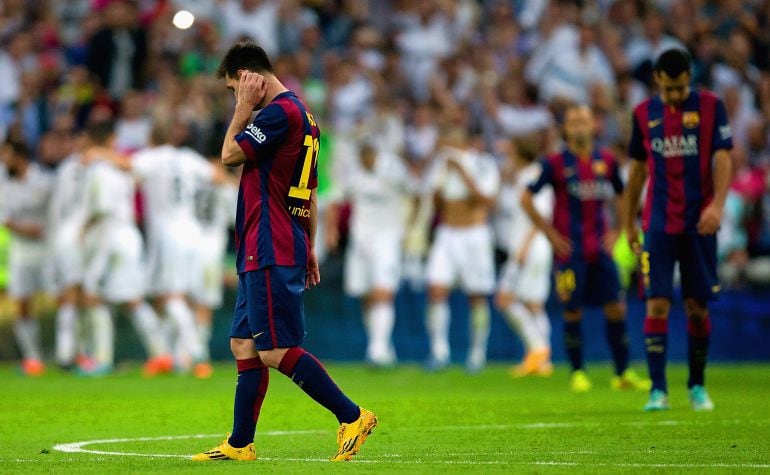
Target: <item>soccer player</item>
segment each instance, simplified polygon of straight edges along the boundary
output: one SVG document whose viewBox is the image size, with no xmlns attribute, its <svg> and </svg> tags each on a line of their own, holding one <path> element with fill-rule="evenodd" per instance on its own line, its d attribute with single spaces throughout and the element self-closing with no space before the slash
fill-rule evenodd
<svg viewBox="0 0 770 475">
<path fill-rule="evenodd" d="M 547 238 L 538 228 L 534 226 L 521 206 L 521 196 L 528 185 L 540 176 L 541 168 L 537 161 L 540 137 L 534 135 L 514 139 L 507 159 L 512 162 L 513 175 L 508 194 L 501 199 L 510 200 L 511 232 L 507 238 L 509 242 L 508 259 L 503 268 L 495 300 L 498 307 L 504 313 L 512 327 L 518 332 L 524 343 L 526 353 L 523 362 L 511 369 L 511 376 L 518 377 L 530 375 L 549 376 L 554 371 L 551 362 L 551 325 L 545 310 L 545 305 L 550 289 L 550 276 L 552 264 L 552 250 Z M 554 202 L 553 190 L 543 190 L 534 199 L 534 205 L 544 219 L 551 219 Z"/>
<path fill-rule="evenodd" d="M 669 408 L 667 383 L 665 373 L 669 311 L 671 306 L 674 264 L 679 261 L 685 312 L 688 320 L 689 399 L 694 410 L 712 410 L 713 404 L 704 386 L 704 374 L 711 330 L 707 304 L 719 291 L 716 270 L 716 238 L 731 177 L 731 157 L 732 139 L 724 105 L 713 93 L 690 89 L 691 74 L 689 53 L 679 49 L 671 49 L 662 53 L 654 64 L 654 77 L 660 92 L 635 108 L 629 154 L 633 159 L 628 184 L 625 217 L 629 242 L 636 252 L 641 252 L 636 221 L 640 193 L 645 181 L 649 178 L 643 213 L 644 249 L 641 255 L 641 266 L 646 287 L 647 311 L 644 327 L 648 367 L 653 384 L 645 411 L 665 410 Z"/>
<path fill-rule="evenodd" d="M 345 288 L 347 295 L 363 297 L 364 321 L 368 339 L 366 358 L 372 365 L 385 367 L 395 364 L 396 356 L 392 341 L 392 334 L 395 322 L 394 295 L 400 281 L 403 239 L 405 230 L 408 195 L 416 193 L 417 185 L 398 156 L 383 152 L 378 152 L 372 143 L 363 143 L 360 147 L 358 164 L 354 167 L 346 183 L 344 193 L 351 200 L 352 210 L 349 242 L 345 262 Z"/>
<path fill-rule="evenodd" d="M 40 376 L 45 370 L 41 348 L 39 319 L 35 315 L 31 315 L 30 301 L 35 293 L 46 290 L 45 267 L 48 260 L 48 251 L 45 239 L 47 212 L 50 197 L 51 177 L 35 163 L 30 161 L 31 152 L 24 143 L 14 140 L 9 140 L 2 147 L 2 160 L 7 170 L 9 179 L 3 182 L 0 192 L 0 219 L 12 235 L 9 257 L 10 279 L 8 291 L 9 297 L 14 300 L 20 313 L 13 327 L 17 342 L 22 355 L 22 372 L 29 376 Z"/>
<path fill-rule="evenodd" d="M 352 402 L 336 385 L 319 361 L 301 347 L 305 335 L 302 297 L 304 290 L 320 283 L 320 274 L 314 248 L 317 214 L 317 163 L 319 128 L 313 116 L 295 94 L 285 88 L 275 75 L 269 59 L 262 48 L 249 42 L 233 45 L 224 56 L 218 74 L 234 92 L 236 99 L 235 111 L 222 148 L 222 163 L 231 167 L 243 165 L 237 208 L 236 229 L 237 269 L 239 276 L 238 294 L 231 332 L 231 349 L 237 362 L 238 378 L 235 394 L 233 431 L 228 439 L 209 451 L 194 455 L 193 460 L 254 460 L 256 456 L 253 441 L 258 415 L 268 387 L 268 367 L 277 369 L 288 377 L 312 398 L 335 415 L 340 424 L 337 436 L 339 448 L 331 460 L 340 461 L 349 460 L 356 454 L 377 422 L 376 415 Z M 254 110 L 260 110 L 252 122 L 251 117 Z"/>
<path fill-rule="evenodd" d="M 610 383 L 614 389 L 645 389 L 649 387 L 628 365 L 629 356 L 625 317 L 625 306 L 621 296 L 617 268 L 607 250 L 610 246 L 612 233 L 605 214 L 614 197 L 621 195 L 623 188 L 616 161 L 611 153 L 594 145 L 595 122 L 590 107 L 582 105 L 570 105 L 565 112 L 563 130 L 567 146 L 562 152 L 554 154 L 541 161 L 542 172 L 537 180 L 522 194 L 522 207 L 532 221 L 548 238 L 554 250 L 556 265 L 555 283 L 558 296 L 564 306 L 565 340 L 567 353 L 572 369 L 569 385 L 574 392 L 590 391 L 591 382 L 584 369 L 581 330 L 582 310 L 585 304 L 602 305 L 606 318 L 606 334 L 615 367 L 615 375 Z M 534 196 L 547 184 L 554 189 L 556 199 L 553 222 L 548 222 L 534 206 Z"/>
<path fill-rule="evenodd" d="M 466 370 L 471 373 L 479 372 L 485 365 L 490 326 L 490 313 L 487 297 L 493 293 L 495 285 L 493 235 L 488 219 L 498 191 L 500 178 L 496 162 L 471 148 L 465 130 L 458 128 L 448 130 L 442 138 L 444 157 L 439 160 L 429 179 L 440 220 L 428 258 L 427 271 L 427 280 L 429 288 L 429 305 L 427 319 L 427 326 L 430 339 L 430 356 L 425 369 L 433 371 L 446 367 L 450 360 L 449 334 L 450 318 L 448 299 L 451 290 L 457 282 L 470 300 L 471 341 L 466 361 Z"/>
</svg>

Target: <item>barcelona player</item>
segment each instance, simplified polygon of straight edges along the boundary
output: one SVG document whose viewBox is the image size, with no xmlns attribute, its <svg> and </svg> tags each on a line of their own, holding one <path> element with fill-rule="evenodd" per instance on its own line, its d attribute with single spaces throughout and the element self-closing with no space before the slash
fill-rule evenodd
<svg viewBox="0 0 770 475">
<path fill-rule="evenodd" d="M 320 283 L 320 274 L 314 244 L 317 219 L 316 200 L 319 128 L 312 114 L 294 93 L 286 89 L 273 72 L 271 62 L 262 48 L 249 41 L 232 46 L 222 60 L 218 74 L 235 93 L 236 107 L 222 147 L 222 163 L 231 167 L 243 165 L 237 206 L 236 227 L 237 269 L 240 281 L 231 332 L 231 349 L 237 361 L 238 377 L 235 394 L 233 431 L 229 438 L 213 449 L 193 456 L 193 460 L 254 460 L 256 456 L 253 441 L 257 420 L 268 386 L 269 376 L 268 367 L 276 369 L 290 378 L 308 395 L 335 415 L 340 424 L 337 439 L 340 448 L 331 460 L 344 461 L 355 455 L 377 422 L 376 415 L 352 402 L 336 385 L 319 361 L 301 347 L 305 335 L 302 297 L 304 290 Z M 252 110 L 260 110 L 252 122 Z"/>
<path fill-rule="evenodd" d="M 610 383 L 614 389 L 649 389 L 649 381 L 644 380 L 628 367 L 629 354 L 625 318 L 625 306 L 621 295 L 617 269 L 607 250 L 612 244 L 613 233 L 606 216 L 608 205 L 622 193 L 623 185 L 620 179 L 617 162 L 612 154 L 595 146 L 593 138 L 595 125 L 592 111 L 585 105 L 571 105 L 565 110 L 564 125 L 566 148 L 542 161 L 540 177 L 522 193 L 522 207 L 535 225 L 546 235 L 554 250 L 556 267 L 556 287 L 558 296 L 564 305 L 565 341 L 572 370 L 570 384 L 572 391 L 585 392 L 591 388 L 591 382 L 584 370 L 581 331 L 582 309 L 585 304 L 602 305 L 606 318 L 606 333 L 615 368 L 615 375 Z M 534 196 L 546 185 L 552 185 L 556 199 L 552 225 L 534 207 Z"/>
<path fill-rule="evenodd" d="M 636 225 L 636 219 L 642 187 L 649 176 L 642 220 L 645 236 L 641 262 L 647 297 L 647 314 L 644 327 L 648 366 L 653 384 L 645 410 L 664 410 L 669 408 L 667 384 L 665 372 L 669 312 L 672 298 L 674 263 L 679 262 L 685 311 L 688 321 L 689 399 L 694 410 L 712 410 L 713 404 L 704 386 L 704 375 L 711 330 L 707 304 L 719 290 L 716 273 L 716 237 L 731 176 L 730 150 L 732 146 L 731 132 L 723 103 L 711 92 L 691 89 L 690 57 L 687 52 L 673 48 L 662 53 L 654 65 L 654 76 L 660 92 L 635 108 L 629 154 L 633 159 L 628 183 L 625 218 L 629 242 L 637 252 L 641 252 Z"/>
</svg>

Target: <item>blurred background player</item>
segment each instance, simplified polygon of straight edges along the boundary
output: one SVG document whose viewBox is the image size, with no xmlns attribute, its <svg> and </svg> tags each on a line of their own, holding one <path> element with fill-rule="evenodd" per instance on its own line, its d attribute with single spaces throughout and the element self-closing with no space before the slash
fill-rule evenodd
<svg viewBox="0 0 770 475">
<path fill-rule="evenodd" d="M 591 382 L 584 370 L 581 325 L 583 305 L 602 305 L 606 318 L 606 333 L 615 368 L 615 376 L 610 384 L 616 389 L 646 389 L 650 386 L 628 367 L 629 354 L 625 318 L 625 306 L 621 296 L 617 269 L 608 251 L 614 243 L 613 230 L 607 225 L 606 208 L 612 206 L 612 197 L 621 195 L 623 188 L 615 158 L 611 153 L 594 145 L 595 122 L 591 109 L 583 105 L 569 105 L 564 114 L 564 134 L 567 147 L 561 152 L 550 156 L 541 162 L 542 171 L 539 177 L 522 195 L 522 207 L 535 225 L 545 233 L 552 245 L 556 260 L 556 288 L 558 296 L 564 306 L 565 338 L 567 353 L 572 369 L 570 384 L 572 391 L 583 392 L 591 389 Z M 534 206 L 534 195 L 549 184 L 555 192 L 556 201 L 552 225 Z"/>
<path fill-rule="evenodd" d="M 151 306 L 144 301 L 146 274 L 144 266 L 142 237 L 135 223 L 134 212 L 134 182 L 131 175 L 115 166 L 109 159 L 113 152 L 111 146 L 114 138 L 112 121 L 92 123 L 86 127 L 83 158 L 90 165 L 86 185 L 86 218 L 82 232 L 85 258 L 83 284 L 84 301 L 89 319 L 94 366 L 82 369 L 85 374 L 102 375 L 110 372 L 114 364 L 114 321 L 109 307 L 113 305 L 125 305 L 131 315 L 131 320 L 149 357 L 145 370 L 152 370 L 153 362 L 161 359 L 170 362 L 169 348 L 161 333 L 158 318 Z"/>
<path fill-rule="evenodd" d="M 32 315 L 31 298 L 37 293 L 47 290 L 47 283 L 45 277 L 49 254 L 45 239 L 47 212 L 50 198 L 51 176 L 35 163 L 30 161 L 31 152 L 24 143 L 15 139 L 10 139 L 2 147 L 2 160 L 9 178 L 3 182 L 0 197 L 0 219 L 12 235 L 9 257 L 10 279 L 7 293 L 17 306 L 18 315 L 13 327 L 16 340 L 22 355 L 22 372 L 29 376 L 39 376 L 45 371 L 40 334 L 40 323 L 37 315 Z"/>
<path fill-rule="evenodd" d="M 428 258 L 427 273 L 429 300 L 427 327 L 430 339 L 430 356 L 426 366 L 427 370 L 440 370 L 450 363 L 449 335 L 450 315 L 448 300 L 450 292 L 457 283 L 470 300 L 470 315 L 471 340 L 465 368 L 470 372 L 479 372 L 485 366 L 490 326 L 490 311 L 487 299 L 495 287 L 493 235 L 488 221 L 499 186 L 499 172 L 495 162 L 470 147 L 466 131 L 460 128 L 450 128 L 443 137 L 442 158 L 437 164 L 430 182 L 439 222 Z"/>
<path fill-rule="evenodd" d="M 552 250 L 547 238 L 530 220 L 521 205 L 521 197 L 527 186 L 541 175 L 541 167 L 536 161 L 542 140 L 537 134 L 513 140 L 506 158 L 510 176 L 508 193 L 500 198 L 510 202 L 511 231 L 508 237 L 509 245 L 507 261 L 503 268 L 495 300 L 496 304 L 522 339 L 526 353 L 522 363 L 511 369 L 511 375 L 518 377 L 532 375 L 549 376 L 553 370 L 551 360 L 551 325 L 545 310 L 545 304 L 550 291 L 550 276 L 552 264 Z M 543 218 L 550 221 L 553 210 L 554 198 L 552 190 L 543 190 L 534 197 L 534 206 Z"/>
<path fill-rule="evenodd" d="M 668 317 L 672 300 L 674 264 L 679 263 L 685 311 L 687 317 L 689 378 L 687 384 L 691 405 L 696 410 L 712 410 L 713 404 L 705 388 L 705 368 L 711 330 L 707 304 L 720 289 L 716 272 L 716 233 L 719 227 L 731 177 L 732 134 L 723 102 L 711 92 L 690 89 L 691 75 L 689 53 L 679 49 L 664 51 L 655 63 L 653 73 L 660 92 L 635 108 L 633 116 L 633 133 L 628 152 L 633 159 L 627 193 L 626 223 L 629 242 L 636 251 L 640 251 L 636 218 L 641 190 L 648 177 L 647 193 L 643 213 L 644 247 L 641 264 L 647 291 L 647 314 L 644 327 L 648 366 L 652 382 L 652 389 L 645 410 L 664 410 L 669 408 L 667 383 L 665 372 L 668 332 Z"/>
<path fill-rule="evenodd" d="M 402 249 L 410 195 L 416 194 L 416 184 L 399 156 L 377 150 L 373 143 L 365 142 L 360 146 L 358 163 L 354 164 L 343 193 L 350 201 L 352 209 L 350 221 L 350 235 L 345 259 L 344 282 L 345 291 L 349 295 L 362 298 L 363 318 L 368 340 L 366 360 L 376 366 L 391 366 L 397 361 L 392 341 L 392 334 L 395 322 L 394 295 L 401 279 Z M 337 228 L 330 226 L 330 232 L 335 233 Z"/>
</svg>

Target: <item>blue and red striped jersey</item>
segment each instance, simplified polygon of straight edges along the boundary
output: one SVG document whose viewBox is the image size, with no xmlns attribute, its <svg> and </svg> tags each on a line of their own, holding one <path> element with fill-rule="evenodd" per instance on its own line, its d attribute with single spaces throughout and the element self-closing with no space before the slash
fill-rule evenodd
<svg viewBox="0 0 770 475">
<path fill-rule="evenodd" d="M 268 266 L 306 266 L 310 249 L 310 200 L 311 190 L 317 187 L 317 160 L 320 132 L 313 116 L 302 102 L 293 92 L 288 91 L 278 95 L 274 100 L 258 113 L 255 119 L 235 138 L 246 157 L 240 182 L 236 219 L 236 261 L 238 273 L 256 270 Z"/>
<path fill-rule="evenodd" d="M 559 260 L 580 259 L 591 263 L 600 256 L 604 234 L 608 231 L 606 202 L 623 191 L 623 184 L 620 177 L 616 159 L 608 150 L 595 148 L 590 157 L 578 157 L 566 150 L 548 157 L 542 161 L 542 172 L 538 179 L 528 187 L 531 192 L 536 193 L 546 184 L 551 184 L 555 194 L 555 205 L 553 224 L 557 231 L 571 240 L 573 245 L 573 254 L 570 258 Z"/>
<path fill-rule="evenodd" d="M 732 138 L 725 108 L 721 100 L 711 92 L 693 90 L 680 107 L 666 106 L 658 95 L 651 97 L 637 106 L 633 114 L 633 130 L 628 153 L 634 159 L 647 162 L 649 173 L 648 187 L 642 217 L 644 230 L 669 233 L 696 233 L 701 212 L 713 199 L 712 161 L 714 152 L 721 149 L 732 149 Z"/>
</svg>

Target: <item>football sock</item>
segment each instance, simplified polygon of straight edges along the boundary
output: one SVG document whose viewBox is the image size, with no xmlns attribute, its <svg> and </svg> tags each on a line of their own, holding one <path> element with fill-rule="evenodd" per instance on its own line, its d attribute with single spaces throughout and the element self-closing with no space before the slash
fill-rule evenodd
<svg viewBox="0 0 770 475">
<path fill-rule="evenodd" d="M 286 352 L 279 365 L 279 371 L 292 379 L 292 381 L 314 400 L 334 414 L 340 423 L 352 423 L 360 417 L 360 408 L 348 398 L 336 385 L 320 362 L 311 354 L 299 347 L 293 347 Z"/>
<path fill-rule="evenodd" d="M 195 327 L 195 322 L 193 314 L 186 302 L 180 298 L 172 298 L 167 301 L 165 310 L 169 318 L 173 321 L 177 337 L 177 342 L 183 351 L 195 362 L 202 361 L 203 355 L 203 351 L 201 343 Z"/>
<path fill-rule="evenodd" d="M 112 366 L 114 358 L 114 325 L 109 310 L 106 305 L 101 304 L 89 309 L 89 315 L 93 336 L 93 341 L 94 359 L 99 366 Z"/>
<path fill-rule="evenodd" d="M 56 317 L 56 360 L 59 365 L 66 366 L 73 364 L 76 352 L 77 312 L 75 305 L 71 304 L 64 304 L 59 307 Z"/>
<path fill-rule="evenodd" d="M 616 375 L 621 375 L 627 369 L 628 365 L 629 356 L 628 339 L 626 331 L 626 320 L 615 321 L 611 320 L 606 320 L 606 335 L 608 343 L 610 347 L 615 369 Z"/>
<path fill-rule="evenodd" d="M 212 326 L 211 322 L 204 322 L 196 321 L 196 329 L 202 349 L 202 355 L 203 361 L 210 361 L 210 349 L 209 351 L 211 337 L 212 333 Z"/>
<path fill-rule="evenodd" d="M 710 341 L 711 327 L 710 319 L 707 317 L 697 323 L 692 320 L 688 320 L 688 360 L 689 368 L 688 389 L 696 385 L 704 385 L 705 371 L 708 349 Z"/>
<path fill-rule="evenodd" d="M 516 330 L 522 339 L 527 352 L 542 349 L 546 346 L 536 319 L 524 305 L 519 302 L 514 302 L 506 313 L 507 318 L 509 322 Z"/>
<path fill-rule="evenodd" d="M 395 313 L 392 303 L 381 302 L 375 304 L 370 308 L 369 315 L 369 338 L 368 357 L 374 361 L 386 361 L 392 358 L 391 351 L 391 346 L 392 334 L 395 322 Z"/>
<path fill-rule="evenodd" d="M 442 362 L 448 361 L 450 357 L 449 336 L 450 315 L 448 302 L 444 301 L 439 303 L 432 303 L 429 305 L 428 314 L 427 328 L 430 339 L 431 355 L 435 360 Z"/>
<path fill-rule="evenodd" d="M 668 334 L 668 319 L 654 318 L 647 316 L 644 322 L 645 345 L 648 368 L 649 375 L 652 381 L 652 390 L 658 389 L 667 392 L 667 384 L 665 372 Z"/>
<path fill-rule="evenodd" d="M 145 348 L 145 350 L 150 357 L 157 357 L 163 355 L 169 354 L 170 350 L 160 326 L 160 322 L 157 315 L 151 306 L 145 302 L 142 302 L 132 310 L 132 323 Z"/>
<path fill-rule="evenodd" d="M 32 359 L 42 361 L 42 354 L 40 342 L 40 325 L 38 320 L 27 317 L 21 317 L 15 321 L 13 327 L 16 339 L 23 359 Z"/>
<path fill-rule="evenodd" d="M 565 336 L 564 334 L 567 355 L 573 371 L 583 369 L 582 335 L 581 326 L 581 321 L 565 321 Z"/>
<path fill-rule="evenodd" d="M 546 348 L 550 350 L 551 346 L 551 334 L 552 330 L 551 323 L 545 310 L 541 310 L 535 314 L 535 321 L 538 328 L 540 332 L 541 337 Z"/>
<path fill-rule="evenodd" d="M 233 447 L 241 448 L 253 442 L 258 418 L 269 385 L 269 369 L 257 358 L 236 360 L 238 375 L 235 394 L 233 430 L 227 442 Z"/>
<path fill-rule="evenodd" d="M 471 325 L 471 345 L 469 355 L 469 360 L 476 364 L 482 364 L 486 363 L 488 342 L 490 333 L 490 310 L 486 299 L 479 303 L 471 305 L 470 313 Z"/>
</svg>

